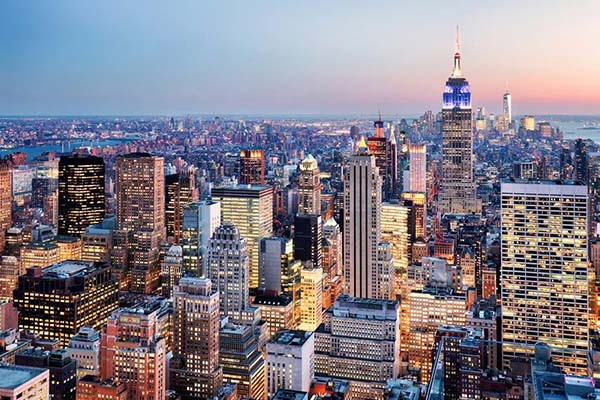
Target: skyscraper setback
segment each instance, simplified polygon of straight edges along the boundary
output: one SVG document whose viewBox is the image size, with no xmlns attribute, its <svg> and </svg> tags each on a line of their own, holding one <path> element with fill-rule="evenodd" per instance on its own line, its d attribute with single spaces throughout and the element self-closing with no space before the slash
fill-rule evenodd
<svg viewBox="0 0 600 400">
<path fill-rule="evenodd" d="M 448 212 L 467 213 L 477 211 L 477 202 L 475 198 L 475 188 L 473 176 L 473 141 L 471 95 L 470 87 L 461 70 L 461 59 L 460 46 L 457 29 L 453 71 L 446 84 L 443 95 L 442 120 L 442 179 L 440 193 L 440 203 L 439 207 L 442 213 Z"/>
</svg>

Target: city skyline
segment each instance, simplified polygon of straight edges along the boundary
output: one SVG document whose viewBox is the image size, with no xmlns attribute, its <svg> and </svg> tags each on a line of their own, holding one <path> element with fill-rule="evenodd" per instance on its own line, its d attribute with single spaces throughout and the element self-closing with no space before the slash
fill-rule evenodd
<svg viewBox="0 0 600 400">
<path fill-rule="evenodd" d="M 450 60 L 456 24 L 461 27 L 463 67 L 474 89 L 473 103 L 499 114 L 507 82 L 513 97 L 514 114 L 565 114 L 594 115 L 600 104 L 593 39 L 600 30 L 587 15 L 598 14 L 600 6 L 590 0 L 565 9 L 559 1 L 544 3 L 543 9 L 533 2 L 520 2 L 518 12 L 509 4 L 456 3 L 451 9 L 437 6 L 437 2 L 407 7 L 387 1 L 373 5 L 332 2 L 321 4 L 311 2 L 292 6 L 275 2 L 262 2 L 249 7 L 235 2 L 222 5 L 185 2 L 176 9 L 156 2 L 146 8 L 137 3 L 80 4 L 66 1 L 58 3 L 40 2 L 33 8 L 13 1 L 5 4 L 5 22 L 0 29 L 2 36 L 11 38 L 0 45 L 5 60 L 0 68 L 0 84 L 5 94 L 0 103 L 3 115 L 151 115 L 220 114 L 350 114 L 375 113 L 410 115 L 439 108 L 439 90 L 452 68 Z M 558 57 L 568 62 L 551 62 Z"/>
</svg>

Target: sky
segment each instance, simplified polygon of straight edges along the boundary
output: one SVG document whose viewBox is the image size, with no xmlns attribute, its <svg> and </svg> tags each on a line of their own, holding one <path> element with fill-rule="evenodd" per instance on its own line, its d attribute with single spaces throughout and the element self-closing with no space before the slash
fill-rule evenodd
<svg viewBox="0 0 600 400">
<path fill-rule="evenodd" d="M 203 1 L 113 0 L 3 0 L 0 9 L 0 115 L 127 115 L 246 114 L 367 114 L 410 115 L 441 108 L 441 92 L 451 71 L 456 25 L 460 26 L 463 72 L 471 86 L 474 107 L 481 106 L 498 113 L 507 83 L 513 97 L 513 114 L 573 114 L 600 115 L 600 0 L 557 1 L 501 0 L 406 1 L 310 0 Z"/>
</svg>

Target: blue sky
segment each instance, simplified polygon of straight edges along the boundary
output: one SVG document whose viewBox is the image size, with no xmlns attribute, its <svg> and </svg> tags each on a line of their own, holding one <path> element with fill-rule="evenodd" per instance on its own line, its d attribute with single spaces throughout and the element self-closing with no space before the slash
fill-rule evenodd
<svg viewBox="0 0 600 400">
<path fill-rule="evenodd" d="M 0 20 L 0 114 L 163 114 L 212 113 L 371 113 L 376 112 L 408 114 L 440 109 L 442 87 L 451 69 L 455 25 L 460 24 L 464 73 L 471 83 L 474 103 L 498 112 L 507 80 L 512 93 L 515 113 L 565 113 L 600 114 L 600 23 L 600 1 L 430 1 L 416 2 L 382 1 L 99 1 L 23 1 L 4 0 Z"/>
</svg>

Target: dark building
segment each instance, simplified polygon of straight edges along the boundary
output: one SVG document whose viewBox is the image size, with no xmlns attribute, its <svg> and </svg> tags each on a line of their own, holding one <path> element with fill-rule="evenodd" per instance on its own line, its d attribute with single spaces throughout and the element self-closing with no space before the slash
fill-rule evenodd
<svg viewBox="0 0 600 400">
<path fill-rule="evenodd" d="M 374 122 L 374 135 L 367 139 L 367 145 L 370 153 L 374 156 L 376 165 L 379 170 L 379 174 L 382 178 L 382 198 L 385 202 L 395 195 L 396 191 L 397 169 L 397 156 L 395 146 L 395 139 L 393 144 L 385 137 L 384 133 L 383 122 L 381 118 Z"/>
<path fill-rule="evenodd" d="M 322 240 L 321 219 L 321 215 L 314 215 L 309 214 L 305 215 L 296 215 L 294 222 L 294 227 L 295 229 L 293 242 L 294 244 L 294 258 L 301 261 L 311 261 L 316 269 L 317 268 L 321 267 L 322 253 Z"/>
<path fill-rule="evenodd" d="M 52 400 L 76 400 L 76 361 L 69 357 L 66 350 L 48 351 L 33 347 L 15 355 L 15 365 L 49 369 L 50 378 L 49 393 Z"/>
<path fill-rule="evenodd" d="M 64 235 L 82 235 L 87 227 L 101 222 L 105 217 L 105 171 L 104 160 L 99 157 L 84 155 L 61 156 L 59 163 L 59 220 L 58 233 Z"/>
<path fill-rule="evenodd" d="M 575 157 L 574 162 L 575 166 L 574 177 L 575 182 L 586 185 L 589 183 L 589 161 L 588 156 L 587 147 L 584 141 L 579 137 L 575 142 Z"/>
<path fill-rule="evenodd" d="M 14 292 L 14 302 L 19 312 L 19 329 L 30 331 L 39 335 L 46 339 L 58 340 L 62 347 L 66 347 L 73 335 L 77 333 L 82 326 L 89 326 L 98 331 L 105 325 L 108 317 L 118 307 L 118 285 L 109 264 L 100 262 L 64 261 L 43 269 L 37 267 L 29 268 L 26 274 L 19 276 L 18 285 Z"/>
<path fill-rule="evenodd" d="M 175 243 L 180 243 L 181 239 L 182 224 L 183 218 L 183 210 L 186 205 L 194 201 L 198 200 L 198 194 L 195 182 L 195 173 L 193 169 L 165 176 L 165 218 L 167 237 L 171 239 Z"/>
<path fill-rule="evenodd" d="M 562 148 L 560 155 L 560 180 L 571 180 L 572 178 L 574 169 L 573 160 L 570 149 L 568 148 Z"/>
<path fill-rule="evenodd" d="M 264 185 L 265 181 L 264 176 L 264 154 L 263 150 L 240 150 L 240 171 L 239 184 L 249 184 Z"/>
</svg>

